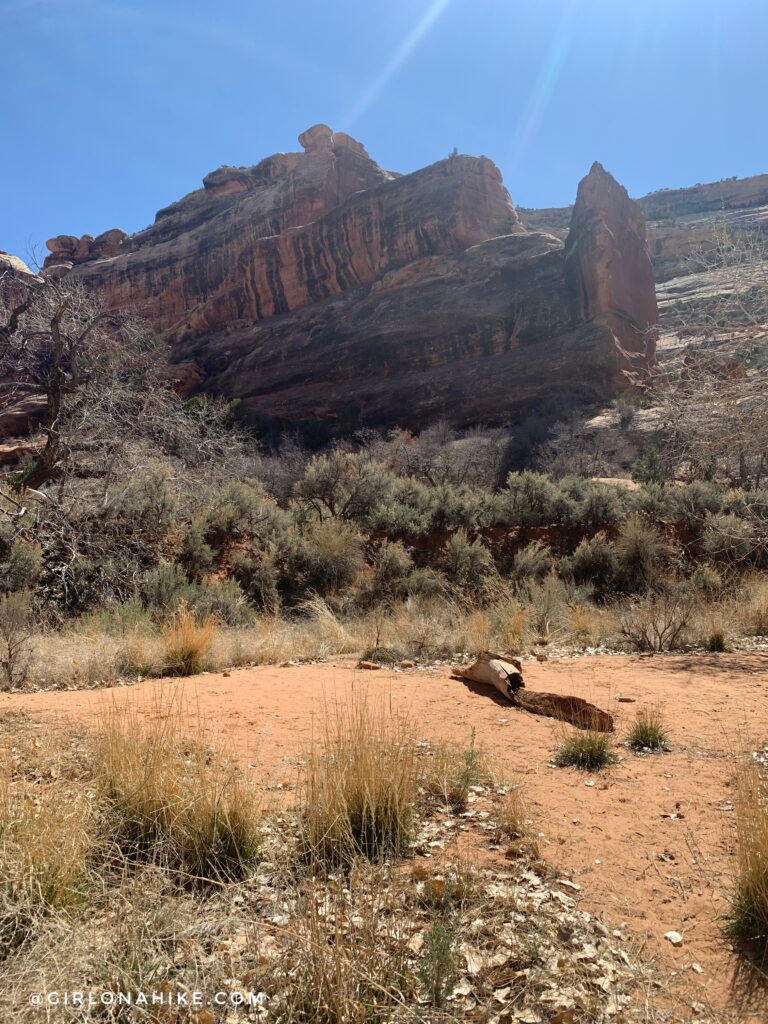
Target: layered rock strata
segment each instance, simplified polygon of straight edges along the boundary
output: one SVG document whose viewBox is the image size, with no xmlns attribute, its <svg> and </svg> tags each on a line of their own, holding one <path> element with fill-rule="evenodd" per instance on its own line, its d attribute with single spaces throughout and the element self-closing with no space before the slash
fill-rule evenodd
<svg viewBox="0 0 768 1024">
<path fill-rule="evenodd" d="M 224 167 L 205 177 L 202 188 L 159 212 L 152 226 L 130 237 L 115 229 L 95 237 L 58 236 L 48 243 L 47 273 L 70 273 L 113 307 L 137 309 L 167 336 L 187 387 L 238 399 L 253 418 L 287 423 L 316 418 L 334 427 L 345 423 L 420 426 L 442 415 L 457 423 L 511 421 L 544 407 L 605 398 L 626 386 L 626 372 L 651 369 L 655 360 L 656 300 L 642 212 L 598 163 L 580 185 L 567 240 L 523 226 L 495 165 L 489 159 L 456 155 L 408 175 L 397 175 L 378 166 L 358 141 L 319 124 L 299 136 L 304 152 L 277 154 L 250 168 Z"/>
</svg>

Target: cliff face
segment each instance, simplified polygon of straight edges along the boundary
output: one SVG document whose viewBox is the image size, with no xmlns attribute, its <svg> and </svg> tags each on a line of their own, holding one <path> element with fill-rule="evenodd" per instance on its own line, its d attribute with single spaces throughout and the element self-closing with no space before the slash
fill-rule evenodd
<svg viewBox="0 0 768 1024">
<path fill-rule="evenodd" d="M 648 252 L 643 213 L 639 206 L 630 200 L 626 191 L 596 161 L 587 177 L 580 183 L 565 246 L 566 279 L 575 298 L 577 316 L 581 320 L 606 324 L 613 333 L 625 359 L 640 371 L 655 358 L 658 316 L 653 272 Z"/>
<path fill-rule="evenodd" d="M 696 270 L 694 255 L 697 251 L 706 251 L 715 245 L 718 226 L 725 224 L 730 228 L 768 231 L 768 174 L 742 179 L 730 179 L 678 189 L 662 189 L 635 200 L 646 218 L 649 247 L 656 281 L 663 282 L 687 275 Z M 546 231 L 566 239 L 574 207 L 520 211 L 523 224 L 530 230 Z"/>
<path fill-rule="evenodd" d="M 96 238 L 51 238 L 45 274 L 72 273 L 113 307 L 135 307 L 169 337 L 186 386 L 238 398 L 254 417 L 292 421 L 315 417 L 334 423 L 350 416 L 369 425 L 421 425 L 440 415 L 457 422 L 501 422 L 574 399 L 603 399 L 626 384 L 625 372 L 654 365 L 655 297 L 642 213 L 598 164 L 581 184 L 566 248 L 558 237 L 523 227 L 495 166 L 485 158 L 456 156 L 402 177 L 379 168 L 359 143 L 320 124 L 299 137 L 304 153 L 277 154 L 250 168 L 222 168 L 205 178 L 204 187 L 158 213 L 154 226 L 131 237 L 115 229 Z"/>
</svg>

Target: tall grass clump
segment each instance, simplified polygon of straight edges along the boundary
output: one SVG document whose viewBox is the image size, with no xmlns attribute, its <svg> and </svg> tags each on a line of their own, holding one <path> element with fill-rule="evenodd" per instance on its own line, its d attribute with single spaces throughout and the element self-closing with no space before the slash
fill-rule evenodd
<svg viewBox="0 0 768 1024">
<path fill-rule="evenodd" d="M 322 745 L 311 750 L 308 759 L 302 815 L 302 844 L 306 855 L 312 860 L 332 868 L 348 867 L 359 854 L 372 860 L 400 856 L 406 852 L 411 841 L 415 819 L 417 793 L 414 744 L 407 723 L 364 697 L 356 697 L 350 704 L 327 719 Z"/>
<path fill-rule="evenodd" d="M 36 930 L 37 922 L 50 912 L 62 912 L 82 902 L 87 892 L 89 855 L 96 840 L 96 830 L 88 801 L 78 795 L 55 793 L 25 784 L 13 788 L 6 772 L 0 776 L 0 960 L 17 948 Z"/>
<path fill-rule="evenodd" d="M 111 709 L 103 723 L 96 743 L 96 775 L 101 795 L 106 802 L 111 839 L 129 861 L 154 863 L 173 872 L 184 882 L 236 880 L 244 876 L 257 857 L 260 816 L 256 794 L 220 752 L 209 750 L 199 737 L 184 730 L 183 710 L 177 701 L 173 706 L 144 720 L 132 709 Z"/>
<path fill-rule="evenodd" d="M 632 749 L 638 751 L 642 750 L 663 751 L 668 748 L 668 740 L 661 708 L 657 706 L 640 707 L 636 713 L 635 719 L 628 733 L 626 740 L 628 746 Z"/>
<path fill-rule="evenodd" d="M 586 730 L 570 729 L 563 733 L 554 758 L 554 763 L 559 767 L 574 767 L 589 771 L 597 771 L 616 762 L 617 758 L 612 749 L 611 734 L 593 729 Z"/>
<path fill-rule="evenodd" d="M 737 863 L 733 886 L 729 930 L 732 936 L 749 944 L 764 958 L 768 953 L 768 777 L 764 769 L 751 759 L 740 766 L 737 777 L 736 796 Z"/>
<path fill-rule="evenodd" d="M 216 629 L 215 620 L 209 615 L 201 620 L 183 603 L 169 616 L 162 628 L 162 640 L 166 671 L 171 674 L 180 675 L 193 675 L 203 670 L 215 636 Z"/>
</svg>

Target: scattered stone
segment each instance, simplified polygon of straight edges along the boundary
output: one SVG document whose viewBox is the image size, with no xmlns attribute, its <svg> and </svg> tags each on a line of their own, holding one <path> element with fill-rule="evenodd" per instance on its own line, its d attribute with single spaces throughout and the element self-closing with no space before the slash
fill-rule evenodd
<svg viewBox="0 0 768 1024">
<path fill-rule="evenodd" d="M 357 668 L 364 670 L 380 670 L 381 666 L 375 662 L 369 661 L 359 661 Z"/>
<path fill-rule="evenodd" d="M 411 669 L 416 667 L 416 663 L 412 660 L 406 659 L 400 662 L 400 667 L 403 669 Z"/>
<path fill-rule="evenodd" d="M 670 931 L 664 934 L 664 938 L 668 940 L 674 947 L 679 947 L 683 945 L 683 936 L 679 932 L 675 931 Z"/>
</svg>

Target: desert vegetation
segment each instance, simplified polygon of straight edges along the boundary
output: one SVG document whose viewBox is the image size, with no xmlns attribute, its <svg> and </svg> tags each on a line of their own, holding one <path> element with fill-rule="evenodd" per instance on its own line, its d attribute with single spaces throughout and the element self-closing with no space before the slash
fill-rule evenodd
<svg viewBox="0 0 768 1024">
<path fill-rule="evenodd" d="M 575 1000 L 583 1006 L 583 1020 L 600 1020 L 606 1006 L 618 1002 L 630 1019 L 642 1020 L 645 974 L 591 916 L 574 910 L 574 903 L 531 845 L 519 844 L 531 831 L 519 790 L 478 772 L 473 742 L 452 756 L 419 739 L 413 725 L 364 695 L 350 707 L 329 713 L 324 729 L 307 754 L 306 776 L 295 803 L 269 808 L 263 779 L 234 767 L 225 750 L 205 742 L 202 722 L 190 727 L 189 710 L 174 701 L 140 719 L 130 708 L 108 710 L 90 735 L 49 734 L 44 745 L 23 721 L 3 737 L 3 771 L 0 795 L 0 883 L 3 909 L 0 999 L 16 1020 L 33 1020 L 38 1011 L 22 993 L 66 990 L 85 973 L 98 988 L 136 998 L 142 991 L 234 993 L 245 1020 L 258 1013 L 276 1021 L 352 1022 L 376 1019 L 451 1020 L 472 1008 L 480 1019 L 492 1020 L 502 980 L 505 1001 L 522 1014 L 543 1003 L 556 1012 Z M 517 843 L 505 880 L 449 851 L 439 860 L 423 856 L 433 835 L 450 837 L 456 811 L 435 797 L 434 779 L 443 774 L 463 779 L 469 770 L 476 807 L 483 807 L 492 844 Z M 140 1005 L 57 1006 L 62 1021 L 150 1019 Z M 218 1021 L 219 1007 L 199 1010 L 198 1021 Z M 60 778 L 55 800 L 48 781 L 52 767 Z M 63 935 L 67 935 L 67 958 L 55 956 Z M 567 953 L 583 947 L 589 954 L 582 960 Z M 599 967 L 592 962 L 591 948 L 599 949 Z"/>
<path fill-rule="evenodd" d="M 690 366 L 679 382 L 620 401 L 620 430 L 632 421 L 630 409 L 658 399 L 665 448 L 647 447 L 633 480 L 602 480 L 582 434 L 556 427 L 546 443 L 525 441 L 526 429 L 459 432 L 442 423 L 419 433 L 360 431 L 319 452 L 308 450 L 297 435 L 285 435 L 267 449 L 232 407 L 177 396 L 159 341 L 136 319 L 106 312 L 73 284 L 51 282 L 34 288 L 4 314 L 2 365 L 6 403 L 37 395 L 40 433 L 31 437 L 20 465 L 5 474 L 0 490 L 0 671 L 3 687 L 93 685 L 146 675 L 195 673 L 206 668 L 366 651 L 375 659 L 443 659 L 488 645 L 523 654 L 537 645 L 554 651 L 722 649 L 761 642 L 768 629 L 768 585 L 765 580 L 768 492 L 762 489 L 764 384 L 760 370 L 728 375 L 710 359 Z"/>
</svg>

